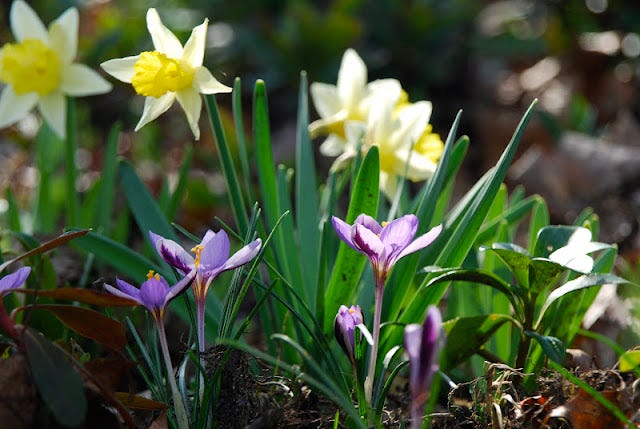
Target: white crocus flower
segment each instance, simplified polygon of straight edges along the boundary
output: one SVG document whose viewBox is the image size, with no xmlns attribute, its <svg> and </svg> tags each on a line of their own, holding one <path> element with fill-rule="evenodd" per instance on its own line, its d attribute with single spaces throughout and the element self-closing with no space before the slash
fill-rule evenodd
<svg viewBox="0 0 640 429">
<path fill-rule="evenodd" d="M 10 11 L 10 26 L 17 43 L 7 43 L 0 49 L 0 81 L 5 85 L 0 96 L 0 128 L 11 125 L 23 118 L 37 105 L 43 117 L 56 134 L 65 138 L 66 104 L 65 96 L 86 96 L 105 93 L 111 90 L 111 85 L 97 73 L 85 65 L 72 62 L 76 58 L 79 17 L 77 8 L 69 8 L 47 28 L 29 5 L 22 0 L 15 0 Z"/>
<path fill-rule="evenodd" d="M 343 56 L 336 85 L 315 82 L 311 84 L 310 89 L 313 103 L 320 119 L 310 123 L 309 130 L 312 137 L 328 136 L 320 147 L 320 152 L 326 156 L 342 156 L 337 162 L 338 166 L 349 154 L 353 149 L 352 145 L 346 140 L 346 133 L 345 122 L 350 121 L 357 121 L 366 122 L 368 117 L 372 99 L 377 94 L 384 94 L 388 97 L 397 100 L 401 92 L 401 84 L 395 79 L 382 79 L 367 83 L 367 68 L 363 61 L 353 49 L 347 49 Z"/>
<path fill-rule="evenodd" d="M 200 94 L 212 94 L 230 92 L 231 88 L 219 82 L 203 64 L 208 19 L 193 29 L 190 37 L 184 47 L 173 33 L 164 26 L 156 10 L 151 7 L 146 14 L 148 31 L 151 35 L 155 51 L 143 52 L 139 55 L 110 60 L 101 64 L 103 69 L 117 79 L 127 83 L 131 83 L 137 93 L 146 97 L 143 114 L 136 127 L 136 131 L 168 110 L 176 99 L 184 111 L 195 139 L 199 141 L 200 133 L 198 124 L 202 105 Z"/>
<path fill-rule="evenodd" d="M 431 133 L 431 127 L 429 121 L 432 109 L 431 103 L 427 101 L 421 101 L 414 103 L 398 103 L 384 96 L 374 98 L 368 120 L 362 146 L 365 151 L 372 146 L 379 147 L 380 165 L 380 187 L 387 198 L 393 199 L 397 191 L 398 185 L 398 177 L 405 177 L 413 182 L 423 181 L 429 179 L 435 171 L 439 157 L 442 151 L 442 143 L 438 135 Z M 362 134 L 350 133 L 349 139 L 362 138 Z"/>
</svg>

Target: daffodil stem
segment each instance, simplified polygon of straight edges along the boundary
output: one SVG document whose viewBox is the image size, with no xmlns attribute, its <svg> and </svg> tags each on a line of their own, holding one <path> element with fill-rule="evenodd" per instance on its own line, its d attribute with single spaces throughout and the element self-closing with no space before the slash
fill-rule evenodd
<svg viewBox="0 0 640 429">
<path fill-rule="evenodd" d="M 374 311 L 373 330 L 372 332 L 373 340 L 369 362 L 368 373 L 364 384 L 366 400 L 370 407 L 373 407 L 372 400 L 372 390 L 376 369 L 379 340 L 381 320 L 382 305 L 384 290 L 384 285 L 385 279 L 376 279 Z"/>
<path fill-rule="evenodd" d="M 166 367 L 167 375 L 167 379 L 172 393 L 174 409 L 177 423 L 179 429 L 189 429 L 189 421 L 186 410 L 185 405 L 179 392 L 175 378 L 175 375 L 169 352 L 164 325 L 163 320 L 157 318 L 156 323 L 160 344 Z"/>
<path fill-rule="evenodd" d="M 65 158 L 66 163 L 65 168 L 66 175 L 65 176 L 67 192 L 66 198 L 66 222 L 67 226 L 78 226 L 79 215 L 78 214 L 78 203 L 76 190 L 77 172 L 76 162 L 77 140 L 75 103 L 71 100 L 67 100 L 66 132 L 65 145 Z"/>
</svg>

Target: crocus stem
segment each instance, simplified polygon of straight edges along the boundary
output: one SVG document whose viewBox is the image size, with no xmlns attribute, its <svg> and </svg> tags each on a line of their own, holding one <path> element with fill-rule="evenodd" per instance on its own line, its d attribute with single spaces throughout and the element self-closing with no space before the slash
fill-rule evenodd
<svg viewBox="0 0 640 429">
<path fill-rule="evenodd" d="M 15 327 L 15 323 L 11 317 L 8 314 L 5 307 L 2 301 L 2 297 L 0 294 L 0 328 L 4 330 L 8 335 L 16 341 L 20 341 L 20 336 L 18 332 Z"/>
<path fill-rule="evenodd" d="M 176 419 L 179 429 L 189 429 L 189 422 L 185 406 L 179 393 L 169 352 L 163 320 L 157 319 L 156 324 L 162 352 L 166 367 L 167 377 L 172 393 Z"/>
<path fill-rule="evenodd" d="M 204 355 L 205 349 L 205 297 L 202 299 L 196 299 L 196 315 L 197 329 L 199 360 L 200 365 L 203 370 L 199 372 L 200 386 L 200 399 L 202 400 L 205 388 L 204 383 L 204 376 L 203 372 L 205 369 Z"/>
<path fill-rule="evenodd" d="M 373 327 L 373 333 L 372 331 L 373 341 L 369 362 L 368 373 L 364 383 L 365 391 L 365 396 L 368 404 L 372 407 L 372 391 L 376 368 L 378 350 L 381 319 L 382 303 L 383 299 L 385 279 L 376 279 L 375 294 L 375 301 Z"/>
</svg>

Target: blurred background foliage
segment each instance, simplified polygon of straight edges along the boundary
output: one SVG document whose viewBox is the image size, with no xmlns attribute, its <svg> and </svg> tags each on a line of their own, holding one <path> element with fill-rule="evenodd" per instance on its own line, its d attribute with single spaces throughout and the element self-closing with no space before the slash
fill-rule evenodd
<svg viewBox="0 0 640 429">
<path fill-rule="evenodd" d="M 466 166 L 471 181 L 494 163 L 525 108 L 535 96 L 540 99 L 540 115 L 531 124 L 524 139 L 522 153 L 532 144 L 554 148 L 568 129 L 598 137 L 624 112 L 635 126 L 640 115 L 640 104 L 637 92 L 640 73 L 640 2 L 617 0 L 505 0 L 499 1 L 449 0 L 370 1 L 358 0 L 311 1 L 301 0 L 177 0 L 137 2 L 118 0 L 36 0 L 29 2 L 48 23 L 68 7 L 77 6 L 81 12 L 81 35 L 79 53 L 82 61 L 97 68 L 107 59 L 137 54 L 153 47 L 144 22 L 147 8 L 156 7 L 167 26 L 185 42 L 192 28 L 206 17 L 210 19 L 205 63 L 219 80 L 231 86 L 236 75 L 242 77 L 246 113 L 248 119 L 254 80 L 266 80 L 277 161 L 288 162 L 292 157 L 297 90 L 300 70 L 307 71 L 310 81 L 335 83 L 343 50 L 349 47 L 355 48 L 368 66 L 370 80 L 392 76 L 400 80 L 413 101 L 428 99 L 434 103 L 432 121 L 435 131 L 445 135 L 458 109 L 464 109 L 461 131 L 470 135 L 473 149 Z M 131 134 L 142 109 L 143 98 L 135 95 L 130 86 L 114 82 L 113 93 L 82 100 L 77 104 L 82 125 L 80 167 L 87 182 L 100 171 L 100 151 L 112 123 L 122 120 L 124 132 L 118 153 L 133 159 L 139 172 L 156 192 L 162 178 L 178 170 L 186 144 L 192 141 L 181 111 L 174 108 L 136 134 Z M 209 223 L 213 212 L 222 216 L 224 184 L 212 167 L 217 165 L 209 127 L 203 127 L 203 140 L 197 143 L 188 201 L 181 213 L 183 223 Z M 29 155 L 22 155 L 0 173 L 0 189 L 11 183 L 28 187 Z M 0 133 L 5 142 L 28 148 L 34 120 Z M 11 1 L 2 1 L 0 42 L 13 40 L 6 22 Z M 230 109 L 230 97 L 222 95 L 217 98 L 223 109 Z M 228 113 L 225 118 L 230 131 L 233 127 Z"/>
</svg>

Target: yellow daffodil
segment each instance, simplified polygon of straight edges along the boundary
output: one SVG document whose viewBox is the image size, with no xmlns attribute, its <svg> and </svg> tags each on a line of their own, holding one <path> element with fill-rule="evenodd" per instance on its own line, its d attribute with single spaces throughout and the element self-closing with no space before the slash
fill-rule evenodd
<svg viewBox="0 0 640 429">
<path fill-rule="evenodd" d="M 0 49 L 0 81 L 5 85 L 0 96 L 0 128 L 12 125 L 27 115 L 36 105 L 49 126 L 61 137 L 65 138 L 66 104 L 65 95 L 76 97 L 100 94 L 111 90 L 111 85 L 97 73 L 85 65 L 72 62 L 76 58 L 79 15 L 76 8 L 69 8 L 46 28 L 38 16 L 27 3 L 21 0 L 15 0 L 10 11 L 10 26 L 17 43 L 7 43 Z"/>
<path fill-rule="evenodd" d="M 313 104 L 321 119 L 310 123 L 309 130 L 312 137 L 328 136 L 320 147 L 320 152 L 326 156 L 340 156 L 334 167 L 340 165 L 343 160 L 350 157 L 354 149 L 346 138 L 346 130 L 345 125 L 347 121 L 359 121 L 366 122 L 374 96 L 384 96 L 394 101 L 398 99 L 401 91 L 400 83 L 394 79 L 382 79 L 367 83 L 367 68 L 363 61 L 353 49 L 348 49 L 343 56 L 336 85 L 313 82 L 310 87 Z"/>
<path fill-rule="evenodd" d="M 432 128 L 429 122 L 432 109 L 431 103 L 427 101 L 420 101 L 415 103 L 395 102 L 385 97 L 376 97 L 373 102 L 366 127 L 358 129 L 350 125 L 348 139 L 352 141 L 360 140 L 364 137 L 364 141 L 361 145 L 363 150 L 375 145 L 379 148 L 380 160 L 380 188 L 389 200 L 395 196 L 398 186 L 398 178 L 403 177 L 415 182 L 427 180 L 433 175 L 443 148 L 443 144 L 438 135 L 431 132 Z M 352 147 L 357 143 L 351 143 Z"/>
<path fill-rule="evenodd" d="M 206 18 L 201 25 L 194 28 L 184 47 L 173 33 L 164 26 L 156 10 L 151 7 L 146 14 L 148 31 L 151 35 L 155 51 L 143 52 L 139 55 L 110 60 L 101 64 L 103 69 L 117 79 L 131 84 L 137 93 L 146 97 L 143 114 L 136 127 L 136 131 L 168 110 L 177 98 L 183 110 L 196 140 L 199 140 L 200 133 L 198 124 L 202 105 L 200 94 L 213 94 L 232 91 L 232 90 L 215 79 L 207 68 L 203 66 L 203 60 L 208 22 Z"/>
</svg>

